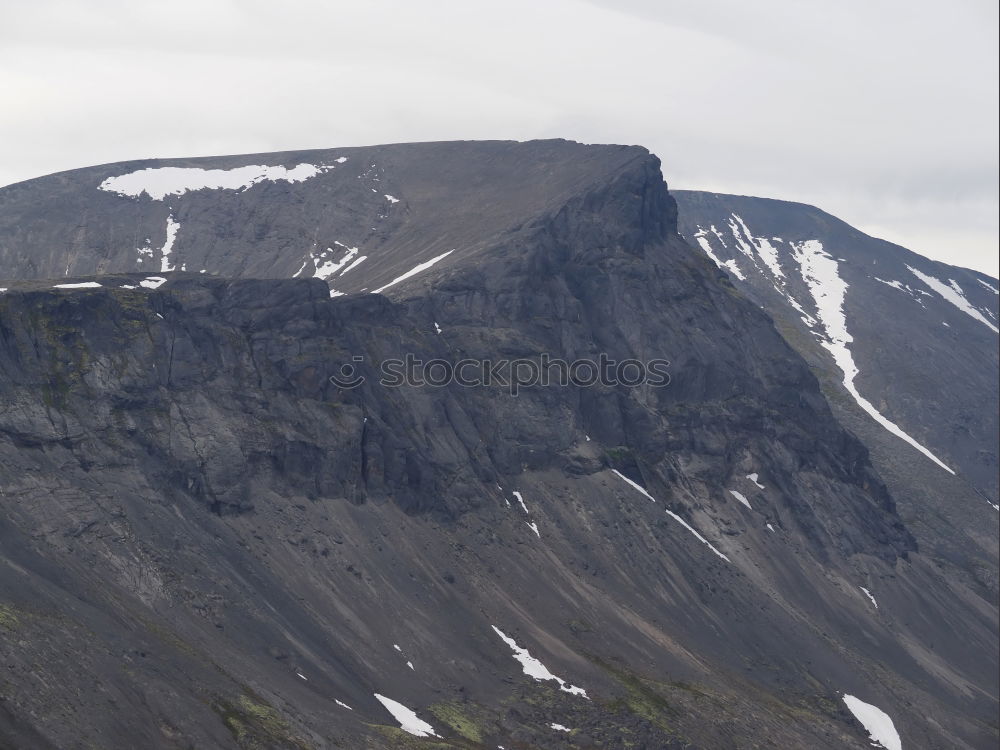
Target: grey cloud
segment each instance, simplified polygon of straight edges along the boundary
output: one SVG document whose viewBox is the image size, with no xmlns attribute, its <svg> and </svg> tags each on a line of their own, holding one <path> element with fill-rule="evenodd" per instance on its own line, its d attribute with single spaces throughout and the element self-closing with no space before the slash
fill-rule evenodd
<svg viewBox="0 0 1000 750">
<path fill-rule="evenodd" d="M 563 137 L 589 142 L 641 143 L 660 155 L 672 186 L 756 194 L 809 202 L 934 257 L 997 273 L 997 28 L 994 2 L 841 2 L 701 0 L 567 0 L 490 2 L 467 0 L 337 2 L 236 0 L 176 0 L 172 2 L 35 0 L 0 5 L 0 184 L 67 168 L 130 158 L 199 155 L 414 140 Z"/>
</svg>

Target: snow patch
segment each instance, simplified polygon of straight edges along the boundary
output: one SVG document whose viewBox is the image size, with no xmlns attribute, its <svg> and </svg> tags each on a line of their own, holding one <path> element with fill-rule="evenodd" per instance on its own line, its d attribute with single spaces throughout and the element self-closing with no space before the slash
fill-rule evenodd
<svg viewBox="0 0 1000 750">
<path fill-rule="evenodd" d="M 848 286 L 839 275 L 837 261 L 824 250 L 821 241 L 810 240 L 792 244 L 793 256 L 800 266 L 802 277 L 808 286 L 816 304 L 818 317 L 825 331 L 825 340 L 821 340 L 821 345 L 830 352 L 844 376 L 843 385 L 860 407 L 887 430 L 908 443 L 951 474 L 955 473 L 930 451 L 885 417 L 866 399 L 859 392 L 854 383 L 859 372 L 848 345 L 854 340 L 848 331 L 843 305 Z"/>
<path fill-rule="evenodd" d="M 53 288 L 60 289 L 72 289 L 95 288 L 103 286 L 97 282 L 81 282 L 79 283 L 67 283 L 54 285 Z"/>
<path fill-rule="evenodd" d="M 570 685 L 560 678 L 551 673 L 539 660 L 531 656 L 527 649 L 520 648 L 515 641 L 495 626 L 491 626 L 496 633 L 508 646 L 513 651 L 515 660 L 521 663 L 524 674 L 538 681 L 556 681 L 562 691 L 589 699 L 584 689 Z"/>
<path fill-rule="evenodd" d="M 777 249 L 765 238 L 755 238 L 739 215 L 732 213 L 732 218 L 740 227 L 743 233 L 749 241 L 750 245 L 756 249 L 757 254 L 776 278 L 783 278 L 784 274 L 780 266 Z M 730 225 L 739 246 L 742 241 L 737 232 L 734 224 L 731 220 Z"/>
<path fill-rule="evenodd" d="M 558 723 L 551 723 L 549 728 L 559 731 L 566 732 L 568 733 L 572 731 L 571 729 L 565 726 Z"/>
<path fill-rule="evenodd" d="M 700 541 L 705 544 L 717 555 L 726 561 L 730 562 L 728 557 L 722 553 L 716 548 L 705 538 L 685 521 L 679 516 L 668 509 L 664 511 L 676 520 L 696 537 Z M 613 473 L 622 479 L 646 497 L 655 503 L 655 499 L 643 488 L 616 470 L 612 469 Z"/>
<path fill-rule="evenodd" d="M 167 278 L 156 276 L 150 276 L 139 282 L 139 285 L 145 288 L 153 289 L 157 288 L 167 281 Z"/>
<path fill-rule="evenodd" d="M 935 292 L 951 304 L 988 327 L 995 333 L 1000 333 L 1000 329 L 994 325 L 978 310 L 969 303 L 962 289 L 956 281 L 950 279 L 947 285 L 935 277 L 925 274 L 910 266 L 907 266 L 908 270 L 916 276 Z"/>
<path fill-rule="evenodd" d="M 399 201 L 399 199 L 389 194 L 384 194 L 386 199 L 392 204 L 400 202 Z"/>
<path fill-rule="evenodd" d="M 877 610 L 878 606 L 875 598 L 866 587 L 859 587 L 862 592 L 869 598 Z"/>
<path fill-rule="evenodd" d="M 105 179 L 98 187 L 102 190 L 127 197 L 138 197 L 144 193 L 154 200 L 161 201 L 168 195 L 182 195 L 187 192 L 206 189 L 245 190 L 256 184 L 266 181 L 302 182 L 334 168 L 332 165 L 316 165 L 302 163 L 290 169 L 282 166 L 251 165 L 229 169 L 212 169 L 169 167 L 149 168 Z"/>
<path fill-rule="evenodd" d="M 780 255 L 778 250 L 771 242 L 784 242 L 780 237 L 774 237 L 770 240 L 764 237 L 755 237 L 738 214 L 732 213 L 729 222 L 729 226 L 737 246 L 746 256 L 752 260 L 757 268 L 761 270 L 755 256 L 759 257 L 772 276 L 771 283 L 776 292 L 782 296 L 796 311 L 807 326 L 812 327 L 816 324 L 816 320 L 806 312 L 791 293 L 786 288 L 787 279 L 780 265 Z"/>
<path fill-rule="evenodd" d="M 896 280 L 885 280 L 875 276 L 870 277 L 878 282 L 886 285 L 892 288 L 905 293 L 909 295 L 923 307 L 925 307 L 924 303 L 920 296 L 931 296 L 922 290 L 915 289 Z"/>
<path fill-rule="evenodd" d="M 764 485 L 760 484 L 758 481 L 759 477 L 758 473 L 752 473 L 745 476 L 749 480 L 760 489 L 765 489 Z"/>
<path fill-rule="evenodd" d="M 707 238 L 707 232 L 699 226 L 694 238 L 699 245 L 713 262 L 721 269 L 729 270 L 735 276 L 740 280 L 745 280 L 745 276 L 739 268 L 735 260 L 721 261 L 714 253 Z M 725 242 L 722 242 L 721 235 L 713 226 L 711 229 L 725 246 Z"/>
<path fill-rule="evenodd" d="M 748 508 L 752 510 L 752 508 L 749 502 L 746 497 L 739 492 L 734 490 L 728 490 L 737 500 Z"/>
<path fill-rule="evenodd" d="M 731 562 L 727 556 L 721 552 L 696 530 L 692 527 L 682 518 L 668 509 L 664 511 L 677 521 L 696 537 L 700 541 L 709 547 L 712 552 L 727 562 Z"/>
<path fill-rule="evenodd" d="M 521 494 L 519 491 L 513 491 L 512 495 L 516 498 L 523 510 L 526 515 L 530 513 L 529 512 Z"/>
<path fill-rule="evenodd" d="M 540 533 L 536 522 L 532 521 L 533 522 L 525 522 L 532 530 L 539 539 L 540 537 Z"/>
<path fill-rule="evenodd" d="M 374 294 L 380 293 L 386 289 L 411 277 L 429 268 L 452 253 L 454 248 L 425 262 L 418 265 L 409 271 L 397 277 L 387 284 L 379 288 L 370 292 Z"/>
<path fill-rule="evenodd" d="M 887 750 L 902 750 L 900 737 L 893 724 L 892 720 L 885 712 L 873 705 L 866 703 L 851 695 L 844 694 L 843 699 L 849 710 L 868 732 L 872 741 L 879 744 Z"/>
<path fill-rule="evenodd" d="M 650 500 L 656 502 L 654 498 L 641 486 L 618 471 L 613 469 L 612 472 Z"/>
<path fill-rule="evenodd" d="M 982 285 L 991 291 L 995 294 L 1000 294 L 1000 289 L 994 287 L 990 284 L 982 280 L 977 278 L 976 280 Z"/>
<path fill-rule="evenodd" d="M 415 736 L 422 737 L 432 736 L 439 737 L 432 726 L 418 717 L 416 713 L 402 704 L 375 692 L 374 697 L 388 710 L 400 725 L 403 730 Z"/>
<path fill-rule="evenodd" d="M 168 272 L 174 270 L 169 261 L 169 256 L 171 255 L 173 247 L 180 225 L 174 221 L 172 214 L 168 215 L 166 227 L 166 240 L 160 251 L 161 253 L 161 272 Z"/>
<path fill-rule="evenodd" d="M 344 270 L 340 272 L 340 276 L 344 275 L 359 265 L 366 260 L 368 256 L 362 255 L 349 264 Z"/>
<path fill-rule="evenodd" d="M 327 248 L 322 252 L 318 254 L 311 254 L 314 266 L 313 278 L 318 278 L 325 281 L 342 269 L 354 260 L 359 251 L 358 247 L 347 247 L 339 243 L 334 243 L 342 246 L 345 251 L 339 262 L 331 259 L 322 259 L 328 254 L 332 254 L 336 252 L 333 248 Z"/>
<path fill-rule="evenodd" d="M 335 699 L 335 703 L 340 706 L 348 710 L 354 711 L 352 710 L 354 709 L 345 703 L 337 699 Z"/>
<path fill-rule="evenodd" d="M 775 532 L 775 529 L 773 527 L 770 523 L 766 523 L 766 528 L 772 532 Z"/>
</svg>

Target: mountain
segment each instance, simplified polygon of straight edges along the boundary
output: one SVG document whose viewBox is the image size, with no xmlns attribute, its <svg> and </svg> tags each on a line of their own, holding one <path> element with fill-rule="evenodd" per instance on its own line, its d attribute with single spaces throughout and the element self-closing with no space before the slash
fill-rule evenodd
<svg viewBox="0 0 1000 750">
<path fill-rule="evenodd" d="M 997 742 L 997 581 L 922 542 L 897 509 L 908 507 L 829 389 L 827 374 L 767 310 L 678 234 L 678 211 L 655 158 L 642 148 L 541 141 L 426 144 L 107 165 L 0 188 L 0 377 L 0 645 L 6 670 L 0 689 L 0 739 L 12 747 L 540 748 L 805 747 L 991 747 Z M 433 380 L 430 363 L 599 362 L 603 355 L 620 362 L 669 361 L 669 383 L 587 382 L 510 385 Z M 423 383 L 385 383 L 386 365 L 408 358 L 426 364 Z"/>
<path fill-rule="evenodd" d="M 894 244 L 870 237 L 815 207 L 776 200 L 675 190 L 680 210 L 680 231 L 707 254 L 741 292 L 767 310 L 788 342 L 813 366 L 838 419 L 869 446 L 875 464 L 899 502 L 901 514 L 921 544 L 959 563 L 968 575 L 992 588 L 997 564 L 998 446 L 998 281 L 987 275 L 930 260 Z"/>
</svg>

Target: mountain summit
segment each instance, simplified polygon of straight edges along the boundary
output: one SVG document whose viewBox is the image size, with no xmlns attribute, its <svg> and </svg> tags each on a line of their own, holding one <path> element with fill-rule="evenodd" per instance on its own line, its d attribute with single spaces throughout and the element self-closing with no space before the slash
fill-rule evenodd
<svg viewBox="0 0 1000 750">
<path fill-rule="evenodd" d="M 438 143 L 105 165 L 0 188 L 0 560 L 0 643 L 7 671 L 0 706 L 0 744 L 17 747 L 476 748 L 871 747 L 989 747 L 997 742 L 996 511 L 990 506 L 988 418 L 956 419 L 997 366 L 983 347 L 995 307 L 972 295 L 969 277 L 905 256 L 916 271 L 960 294 L 981 321 L 930 281 L 903 276 L 892 248 L 871 285 L 861 278 L 866 245 L 835 242 L 801 217 L 763 221 L 740 207 L 749 254 L 723 254 L 725 197 L 669 193 L 656 158 L 642 148 L 541 141 Z M 499 382 L 461 382 L 456 363 L 668 362 L 669 382 L 586 379 L 527 383 L 515 393 Z M 913 384 L 916 356 L 943 341 L 938 329 L 900 344 L 859 320 L 885 308 L 916 318 L 915 297 L 955 339 L 944 355 L 959 391 L 945 400 Z M 452 378 L 386 383 L 386 364 L 439 361 Z M 850 390 L 845 348 L 858 370 Z M 888 345 L 913 349 L 876 359 Z"/>
</svg>

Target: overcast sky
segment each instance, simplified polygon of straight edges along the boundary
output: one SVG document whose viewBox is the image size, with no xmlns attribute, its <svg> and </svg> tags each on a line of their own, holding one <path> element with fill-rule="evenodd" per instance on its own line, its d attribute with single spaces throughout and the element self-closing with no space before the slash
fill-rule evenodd
<svg viewBox="0 0 1000 750">
<path fill-rule="evenodd" d="M 0 0 L 0 185 L 70 168 L 127 159 L 220 154 L 423 140 L 568 138 L 582 141 L 644 144 L 661 158 L 670 186 L 811 202 L 876 236 L 895 241 L 925 255 L 998 275 L 998 24 L 996 0 L 521 0 L 157 0 Z"/>
</svg>

